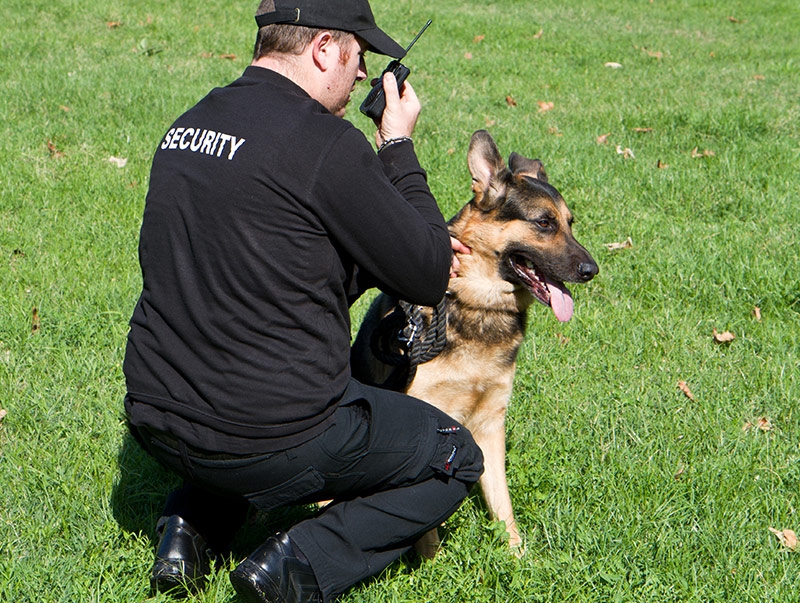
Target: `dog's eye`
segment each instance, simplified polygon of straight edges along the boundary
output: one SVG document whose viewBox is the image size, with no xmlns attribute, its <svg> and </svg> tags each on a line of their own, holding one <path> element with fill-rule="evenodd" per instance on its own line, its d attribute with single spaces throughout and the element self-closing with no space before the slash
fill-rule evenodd
<svg viewBox="0 0 800 603">
<path fill-rule="evenodd" d="M 550 219 L 544 218 L 539 219 L 535 220 L 535 224 L 542 230 L 551 230 L 553 227 L 553 223 Z"/>
</svg>

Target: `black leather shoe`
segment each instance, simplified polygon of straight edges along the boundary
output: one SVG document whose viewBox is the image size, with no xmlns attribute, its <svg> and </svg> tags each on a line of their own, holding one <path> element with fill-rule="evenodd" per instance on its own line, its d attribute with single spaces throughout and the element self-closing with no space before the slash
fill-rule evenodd
<svg viewBox="0 0 800 603">
<path fill-rule="evenodd" d="M 174 595 L 185 596 L 190 591 L 195 592 L 204 585 L 207 576 L 210 572 L 210 563 L 214 555 L 207 545 L 204 538 L 189 524 L 178 515 L 160 518 L 156 530 L 160 537 L 150 580 L 152 593 L 159 592 L 163 593 L 170 592 Z"/>
<path fill-rule="evenodd" d="M 297 558 L 287 534 L 283 533 L 270 538 L 231 572 L 230 580 L 241 600 L 246 603 L 322 603 L 322 594 L 310 565 Z"/>
</svg>

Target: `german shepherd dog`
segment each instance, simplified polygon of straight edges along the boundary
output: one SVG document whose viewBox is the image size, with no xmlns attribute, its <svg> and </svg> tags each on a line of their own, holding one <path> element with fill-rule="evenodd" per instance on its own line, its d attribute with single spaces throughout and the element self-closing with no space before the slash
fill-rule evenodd
<svg viewBox="0 0 800 603">
<path fill-rule="evenodd" d="M 438 309 L 416 307 L 417 319 L 407 319 L 408 305 L 400 313 L 400 302 L 383 293 L 372 303 L 352 347 L 353 376 L 365 383 L 398 389 L 438 407 L 469 429 L 485 455 L 485 471 L 479 483 L 492 518 L 504 522 L 509 535 L 509 545 L 522 554 L 522 540 L 515 522 L 505 472 L 505 418 L 515 372 L 517 354 L 525 333 L 527 309 L 536 300 L 550 307 L 559 321 L 568 321 L 573 313 L 573 300 L 564 282 L 586 283 L 598 273 L 597 263 L 571 233 L 572 215 L 558 191 L 549 183 L 541 162 L 511 152 L 507 167 L 488 131 L 476 131 L 471 138 L 468 154 L 474 197 L 448 223 L 451 235 L 472 249 L 470 254 L 461 254 L 458 277 L 451 278 L 445 299 Z M 444 330 L 443 346 L 435 357 L 413 367 L 409 345 L 414 340 L 421 343 L 437 327 Z M 418 543 L 417 551 L 431 557 L 440 542 L 435 530 Z"/>
</svg>

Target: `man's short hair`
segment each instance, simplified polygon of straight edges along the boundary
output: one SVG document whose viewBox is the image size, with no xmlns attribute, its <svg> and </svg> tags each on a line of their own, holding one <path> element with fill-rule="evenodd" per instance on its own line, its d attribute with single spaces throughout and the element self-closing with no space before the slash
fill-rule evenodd
<svg viewBox="0 0 800 603">
<path fill-rule="evenodd" d="M 330 31 L 335 42 L 341 45 L 349 40 L 353 34 L 348 32 L 334 29 L 326 29 L 283 23 L 273 23 L 259 28 L 256 39 L 253 56 L 254 60 L 270 54 L 288 54 L 299 55 L 320 31 Z M 262 0 L 257 13 L 268 12 L 275 9 L 273 0 Z"/>
</svg>

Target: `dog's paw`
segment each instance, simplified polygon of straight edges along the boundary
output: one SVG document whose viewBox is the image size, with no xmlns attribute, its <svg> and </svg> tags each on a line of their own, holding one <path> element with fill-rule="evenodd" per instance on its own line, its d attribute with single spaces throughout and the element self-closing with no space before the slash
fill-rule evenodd
<svg viewBox="0 0 800 603">
<path fill-rule="evenodd" d="M 509 547 L 512 554 L 519 559 L 521 559 L 528 553 L 523 543 L 519 543 L 518 545 L 513 545 Z"/>
</svg>

